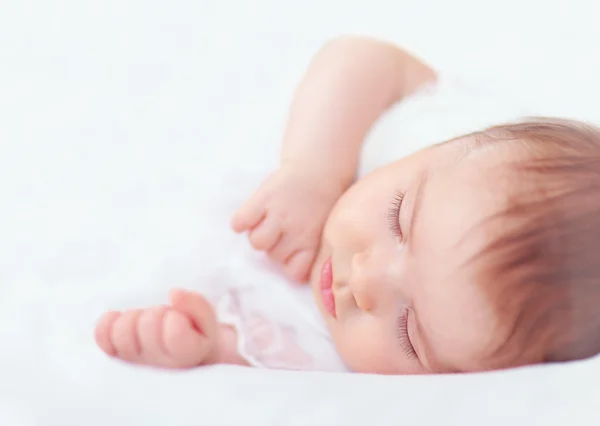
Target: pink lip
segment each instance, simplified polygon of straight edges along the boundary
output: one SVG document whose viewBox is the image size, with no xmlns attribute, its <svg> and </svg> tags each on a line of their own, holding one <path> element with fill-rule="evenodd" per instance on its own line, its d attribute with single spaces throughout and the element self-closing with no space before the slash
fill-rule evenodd
<svg viewBox="0 0 600 426">
<path fill-rule="evenodd" d="M 333 278 L 332 271 L 332 267 L 331 258 L 328 258 L 323 265 L 321 272 L 320 279 L 320 290 L 324 306 L 328 313 L 334 318 L 336 318 L 335 301 L 332 289 Z"/>
</svg>

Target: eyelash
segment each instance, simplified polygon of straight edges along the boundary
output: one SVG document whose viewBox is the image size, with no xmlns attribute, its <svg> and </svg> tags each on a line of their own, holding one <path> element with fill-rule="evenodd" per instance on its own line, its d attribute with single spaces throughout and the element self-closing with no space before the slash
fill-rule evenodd
<svg viewBox="0 0 600 426">
<path fill-rule="evenodd" d="M 414 359 L 418 357 L 408 335 L 408 309 L 406 309 L 404 313 L 398 318 L 398 327 L 397 331 L 401 346 L 406 356 L 410 359 Z M 400 192 L 396 192 L 388 211 L 388 221 L 390 229 L 394 235 L 402 239 L 403 235 L 400 225 L 399 217 L 400 211 L 404 197 L 404 194 Z"/>
<path fill-rule="evenodd" d="M 404 196 L 404 193 L 397 192 L 392 200 L 390 207 L 388 211 L 388 221 L 390 229 L 396 237 L 403 238 L 401 227 L 400 228 L 399 216 Z"/>
<path fill-rule="evenodd" d="M 398 338 L 400 339 L 400 343 L 405 354 L 409 359 L 413 359 L 418 358 L 417 354 L 410 340 L 408 333 L 408 309 L 406 309 L 404 313 L 398 318 Z"/>
</svg>

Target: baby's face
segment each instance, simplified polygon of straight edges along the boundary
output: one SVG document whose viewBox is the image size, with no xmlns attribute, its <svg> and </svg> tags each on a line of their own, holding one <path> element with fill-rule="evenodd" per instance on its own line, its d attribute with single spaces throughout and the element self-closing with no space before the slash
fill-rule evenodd
<svg viewBox="0 0 600 426">
<path fill-rule="evenodd" d="M 392 374 L 421 374 L 439 372 L 474 371 L 487 369 L 485 360 L 498 338 L 497 319 L 468 260 L 481 249 L 491 236 L 473 228 L 505 205 L 505 197 L 501 195 L 502 183 L 494 172 L 509 159 L 509 154 L 496 147 L 469 151 L 463 140 L 432 147 L 379 169 L 360 180 L 342 196 L 330 214 L 323 233 L 321 249 L 311 275 L 311 282 L 317 303 L 325 318 L 338 352 L 353 371 Z"/>
</svg>

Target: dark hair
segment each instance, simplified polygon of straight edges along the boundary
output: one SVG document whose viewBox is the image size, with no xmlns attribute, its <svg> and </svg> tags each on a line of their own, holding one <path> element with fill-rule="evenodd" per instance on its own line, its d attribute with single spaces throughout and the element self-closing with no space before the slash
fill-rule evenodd
<svg viewBox="0 0 600 426">
<path fill-rule="evenodd" d="M 515 164 L 519 186 L 507 209 L 488 220 L 498 223 L 502 232 L 474 257 L 478 265 L 480 283 L 496 309 L 501 323 L 506 326 L 501 344 L 493 348 L 490 355 L 491 364 L 508 366 L 544 362 L 556 362 L 584 359 L 600 353 L 600 128 L 572 120 L 539 118 L 520 123 L 497 126 L 474 135 L 476 140 L 504 144 L 513 143 L 523 149 L 522 161 Z"/>
</svg>

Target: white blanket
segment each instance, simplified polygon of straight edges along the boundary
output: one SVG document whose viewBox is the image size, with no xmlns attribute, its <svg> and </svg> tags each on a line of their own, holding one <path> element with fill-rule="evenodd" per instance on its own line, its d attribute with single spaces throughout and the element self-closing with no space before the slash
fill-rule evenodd
<svg viewBox="0 0 600 426">
<path fill-rule="evenodd" d="M 291 94 L 312 53 L 329 37 L 346 32 L 364 32 L 401 42 L 433 63 L 490 92 L 500 92 L 511 102 L 499 101 L 498 116 L 505 116 L 507 104 L 524 104 L 528 111 L 595 119 L 600 58 L 592 48 L 599 35 L 593 19 L 599 7 L 593 2 L 573 2 L 555 9 L 540 0 L 525 6 L 514 0 L 493 7 L 486 2 L 452 1 L 406 2 L 380 1 L 235 2 L 125 0 L 120 1 L 5 2 L 0 13 L 0 386 L 0 425 L 316 425 L 501 424 L 598 424 L 600 360 L 482 374 L 427 377 L 389 377 L 261 370 L 223 366 L 176 372 L 135 368 L 107 358 L 93 345 L 93 322 L 103 310 L 163 302 L 172 286 L 193 287 L 197 273 L 211 267 L 209 259 L 224 258 L 247 243 L 230 232 L 227 223 L 232 212 L 276 162 L 280 137 Z M 385 150 L 374 149 L 393 138 L 411 150 L 436 135 L 452 133 L 448 113 L 467 118 L 471 98 L 440 97 L 434 102 L 396 108 L 373 133 L 364 158 L 367 168 L 385 160 Z M 486 120 L 475 106 L 473 117 Z M 497 35 L 510 26 L 511 34 Z"/>
</svg>

